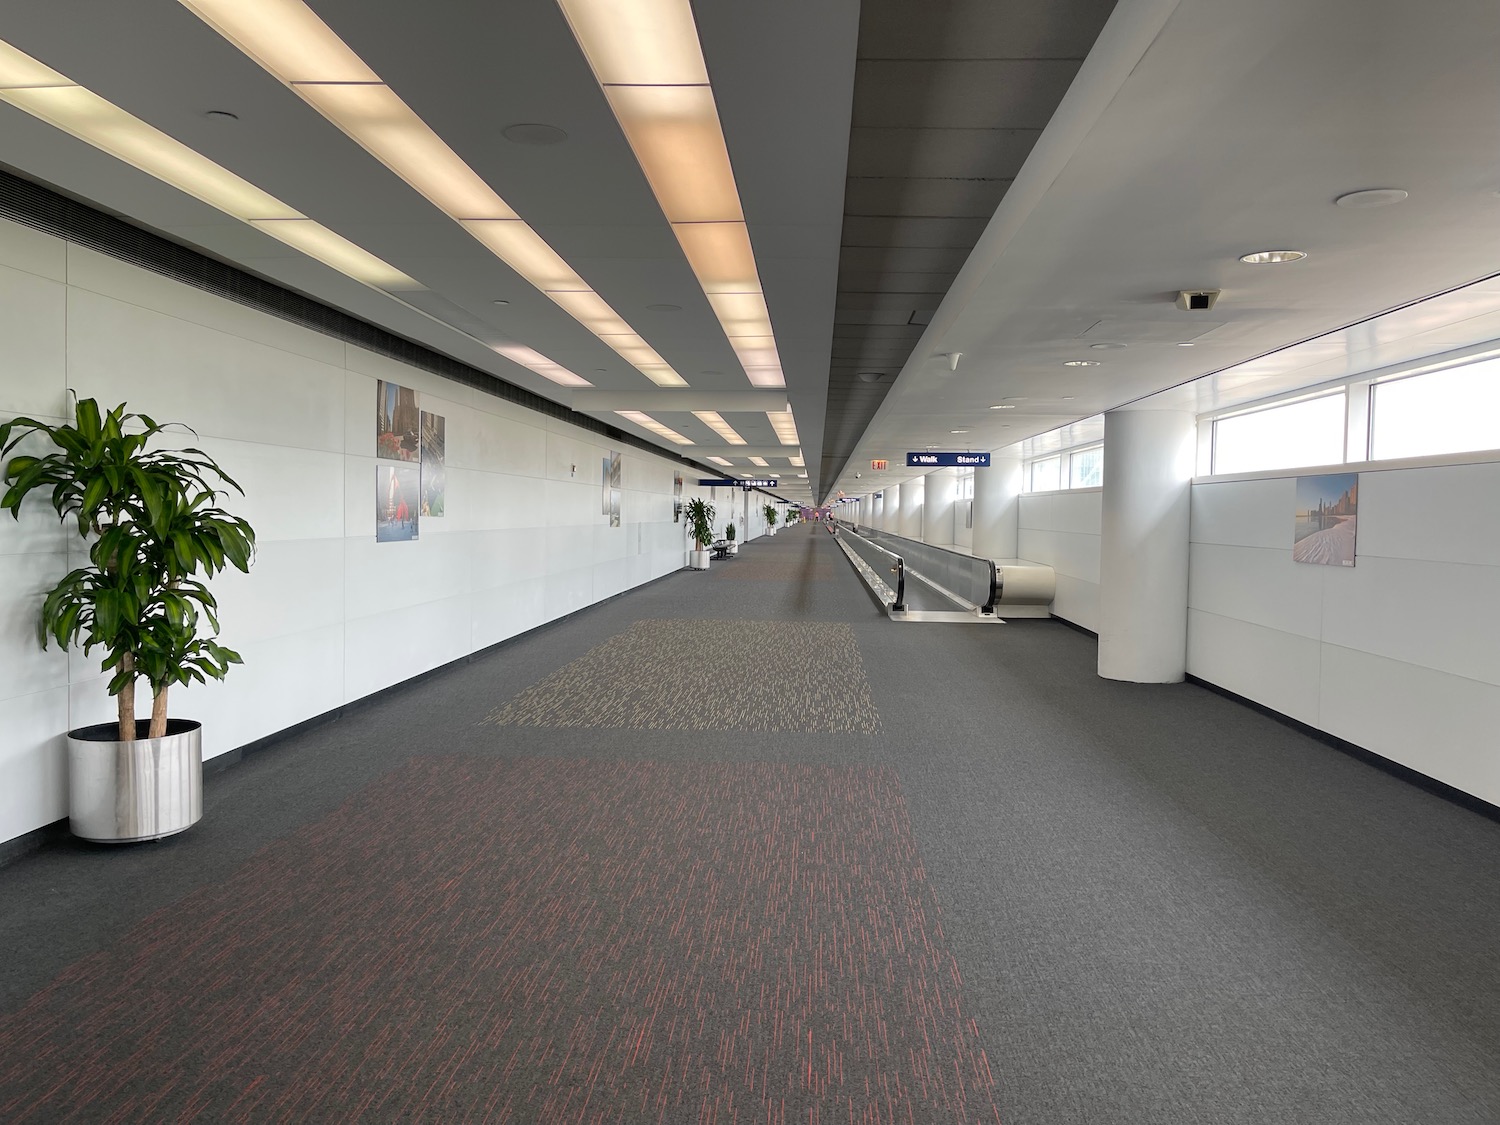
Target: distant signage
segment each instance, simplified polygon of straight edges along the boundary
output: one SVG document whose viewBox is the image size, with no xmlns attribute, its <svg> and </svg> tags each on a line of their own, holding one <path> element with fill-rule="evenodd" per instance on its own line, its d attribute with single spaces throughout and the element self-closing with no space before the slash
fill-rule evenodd
<svg viewBox="0 0 1500 1125">
<path fill-rule="evenodd" d="M 885 459 L 872 459 L 870 464 L 872 471 L 883 471 L 888 469 L 888 461 Z"/>
<path fill-rule="evenodd" d="M 989 467 L 991 463 L 989 452 L 907 452 L 906 467 Z"/>
<path fill-rule="evenodd" d="M 779 486 L 780 481 L 775 479 L 701 478 L 697 481 L 700 487 L 741 487 L 746 489 L 759 488 L 773 488 Z"/>
</svg>

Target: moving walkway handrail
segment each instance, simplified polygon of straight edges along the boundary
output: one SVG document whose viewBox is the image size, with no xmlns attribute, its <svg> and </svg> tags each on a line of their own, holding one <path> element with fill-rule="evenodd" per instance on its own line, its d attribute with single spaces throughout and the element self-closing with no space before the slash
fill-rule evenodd
<svg viewBox="0 0 1500 1125">
<path fill-rule="evenodd" d="M 892 569 L 897 576 L 897 583 L 895 593 L 895 599 L 889 607 L 894 612 L 904 612 L 906 608 L 904 595 L 905 591 L 905 563 L 903 558 L 867 538 L 863 537 L 866 543 L 875 549 L 895 560 L 896 565 Z"/>
<path fill-rule="evenodd" d="M 994 616 L 998 602 L 1003 593 L 1003 573 L 993 559 L 983 558 L 905 537 L 891 532 L 869 529 L 871 533 L 899 540 L 904 539 L 922 550 L 952 556 L 960 562 L 978 564 L 988 572 L 983 576 L 984 588 L 984 603 L 978 607 L 980 614 Z M 867 535 L 865 540 L 879 546 Z"/>
</svg>

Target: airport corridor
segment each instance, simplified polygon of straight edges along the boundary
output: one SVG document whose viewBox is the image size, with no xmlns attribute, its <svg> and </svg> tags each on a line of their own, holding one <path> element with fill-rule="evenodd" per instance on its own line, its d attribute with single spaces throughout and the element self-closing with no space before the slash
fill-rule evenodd
<svg viewBox="0 0 1500 1125">
<path fill-rule="evenodd" d="M 108 848 L 61 840 L 0 869 L 0 1120 L 7 1122 L 410 1122 L 1010 1125 L 1356 1125 L 1500 1121 L 1499 825 L 1198 685 L 1131 685 L 1097 678 L 1095 639 L 1054 620 L 986 627 L 889 622 L 824 527 L 797 524 L 702 572 L 681 571 L 348 709 L 209 776 L 202 824 L 166 842 Z"/>
</svg>

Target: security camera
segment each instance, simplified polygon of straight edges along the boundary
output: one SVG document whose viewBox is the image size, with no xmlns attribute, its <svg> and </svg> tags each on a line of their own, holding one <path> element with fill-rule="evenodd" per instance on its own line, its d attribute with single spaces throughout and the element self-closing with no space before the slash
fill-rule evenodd
<svg viewBox="0 0 1500 1125">
<path fill-rule="evenodd" d="M 860 479 L 861 475 L 861 473 L 857 472 L 856 471 L 855 476 L 856 479 Z"/>
</svg>

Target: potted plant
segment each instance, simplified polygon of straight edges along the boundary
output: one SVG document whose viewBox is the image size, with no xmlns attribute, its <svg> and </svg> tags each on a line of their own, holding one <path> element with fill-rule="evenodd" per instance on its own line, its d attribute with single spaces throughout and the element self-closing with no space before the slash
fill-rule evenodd
<svg viewBox="0 0 1500 1125">
<path fill-rule="evenodd" d="M 694 541 L 695 547 L 690 556 L 690 568 L 700 570 L 708 570 L 710 561 L 709 546 L 713 541 L 713 522 L 716 514 L 714 506 L 700 497 L 695 497 L 688 502 L 684 510 L 686 515 L 687 529 Z"/>
<path fill-rule="evenodd" d="M 727 523 L 725 529 L 726 553 L 730 555 L 737 555 L 738 545 L 736 541 L 736 529 L 734 523 Z"/>
<path fill-rule="evenodd" d="M 0 458 L 29 437 L 49 439 L 55 449 L 42 455 L 18 454 L 7 461 L 3 476 L 8 487 L 0 502 L 16 519 L 27 496 L 42 488 L 61 519 L 74 522 L 85 546 L 87 562 L 63 577 L 43 602 L 39 624 L 41 643 L 103 649 L 102 670 L 113 673 L 107 688 L 117 705 L 117 721 L 69 731 L 70 828 L 79 837 L 101 841 L 153 840 L 188 828 L 202 817 L 201 724 L 168 717 L 167 700 L 171 685 L 222 679 L 240 655 L 217 643 L 217 603 L 202 581 L 229 566 L 247 573 L 255 547 L 250 524 L 215 505 L 226 489 L 243 490 L 200 449 L 149 449 L 149 443 L 170 428 L 147 416 L 127 413 L 123 404 L 104 414 L 92 398 L 77 402 L 72 422 L 54 426 L 22 416 L 0 426 Z M 136 719 L 136 684 L 144 678 L 153 697 L 150 720 Z"/>
<path fill-rule="evenodd" d="M 766 503 L 763 508 L 766 526 L 766 534 L 769 536 L 774 536 L 777 522 L 777 511 L 775 506 L 770 503 Z"/>
</svg>

